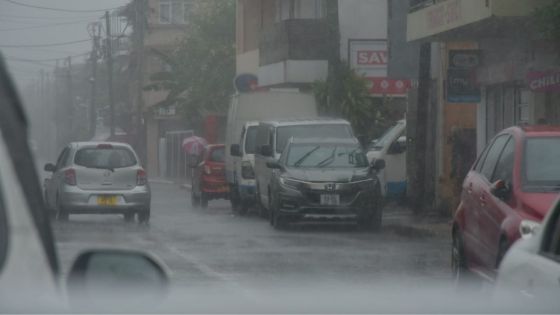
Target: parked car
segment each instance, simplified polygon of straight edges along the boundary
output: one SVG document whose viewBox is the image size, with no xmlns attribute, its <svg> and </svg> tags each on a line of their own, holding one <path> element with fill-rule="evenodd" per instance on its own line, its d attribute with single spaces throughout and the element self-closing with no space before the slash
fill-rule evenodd
<svg viewBox="0 0 560 315">
<path fill-rule="evenodd" d="M 519 229 L 521 221 L 541 222 L 560 192 L 560 127 L 540 126 L 542 127 L 528 127 L 511 127 L 498 134 L 483 151 L 464 180 L 460 204 L 454 217 L 452 234 L 453 238 L 452 255 L 453 272 L 459 281 L 473 274 L 491 279 L 495 278 L 496 270 L 502 258 L 510 246 L 520 237 Z"/>
<path fill-rule="evenodd" d="M 379 230 L 382 223 L 382 214 L 380 184 L 376 174 L 384 168 L 384 161 L 380 159 L 376 160 L 374 165 L 370 166 L 366 156 L 357 140 L 347 139 L 319 138 L 321 139 L 294 139 L 289 142 L 278 161 L 268 161 L 267 166 L 273 170 L 270 191 L 270 223 L 276 228 L 281 228 L 287 223 L 305 219 L 319 220 L 323 219 L 356 220 L 362 226 Z"/>
<path fill-rule="evenodd" d="M 254 121 L 250 121 L 245 123 L 241 132 L 241 138 L 239 144 L 232 144 L 230 147 L 230 155 L 234 163 L 233 178 L 234 184 L 230 184 L 230 199 L 233 210 L 241 214 L 245 214 L 248 210 L 250 206 L 254 204 L 255 198 L 255 184 L 254 159 L 256 148 L 256 138 L 258 122 Z"/>
<path fill-rule="evenodd" d="M 405 197 L 407 184 L 406 179 L 406 153 L 407 149 L 406 130 L 406 120 L 400 120 L 393 126 L 386 131 L 381 137 L 370 144 L 367 154 L 368 160 L 371 162 L 376 159 L 385 159 L 386 167 L 378 176 L 381 183 L 382 192 L 383 196 L 398 199 Z"/>
<path fill-rule="evenodd" d="M 68 272 L 62 272 L 58 259 L 53 234 L 43 200 L 37 172 L 27 137 L 28 128 L 23 106 L 20 102 L 5 69 L 4 62 L 0 56 L 0 277 L 0 304 L 3 312 L 34 313 L 112 312 L 139 312 L 158 304 L 168 287 L 168 270 L 158 259 L 145 253 L 113 249 L 109 250 L 89 250 L 79 255 Z M 67 274 L 66 291 L 61 279 L 63 274 Z M 73 310 L 68 303 L 74 306 Z"/>
<path fill-rule="evenodd" d="M 263 122 L 258 125 L 255 161 L 256 193 L 256 202 L 260 209 L 263 216 L 268 216 L 270 199 L 270 187 L 272 172 L 267 166 L 267 162 L 274 160 L 278 160 L 289 139 L 293 137 L 306 138 L 330 138 L 351 139 L 355 140 L 351 126 L 348 121 L 340 119 L 292 119 L 288 120 L 282 120 Z"/>
<path fill-rule="evenodd" d="M 530 307 L 541 305 L 549 307 L 551 302 L 560 310 L 560 302 L 558 298 L 560 293 L 560 202 L 557 201 L 541 225 L 530 221 L 522 221 L 520 228 L 521 239 L 512 246 L 500 264 L 497 281 L 495 288 L 495 298 L 498 302 L 515 300 Z"/>
<path fill-rule="evenodd" d="M 123 214 L 126 221 L 132 221 L 137 214 L 139 223 L 147 223 L 150 218 L 150 210 L 151 194 L 146 172 L 141 166 L 137 155 L 129 144 L 110 142 L 74 142 L 65 147 L 60 154 L 55 164 L 47 163 L 44 170 L 53 174 L 45 183 L 45 201 L 52 215 L 61 220 L 68 220 L 70 214 Z"/>
<path fill-rule="evenodd" d="M 293 89 L 271 89 L 273 90 L 247 93 L 238 93 L 233 96 L 228 112 L 226 132 L 226 177 L 230 187 L 232 208 L 241 213 L 245 213 L 255 202 L 254 155 L 255 126 L 258 125 L 258 121 L 303 117 L 318 117 L 316 102 L 312 94 L 299 92 Z"/>
<path fill-rule="evenodd" d="M 225 145 L 221 144 L 215 145 L 208 145 L 203 154 L 200 163 L 195 168 L 193 173 L 191 195 L 191 201 L 193 206 L 200 206 L 203 208 L 207 208 L 209 200 L 218 199 L 228 199 L 229 189 L 225 177 Z"/>
</svg>

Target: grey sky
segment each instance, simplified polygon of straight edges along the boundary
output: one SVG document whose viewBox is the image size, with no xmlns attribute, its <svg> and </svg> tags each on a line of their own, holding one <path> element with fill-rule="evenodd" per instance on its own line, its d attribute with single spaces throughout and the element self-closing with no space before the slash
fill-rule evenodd
<svg viewBox="0 0 560 315">
<path fill-rule="evenodd" d="M 38 45 L 65 42 L 88 39 L 87 25 L 91 22 L 99 21 L 104 12 L 86 12 L 74 13 L 53 11 L 26 7 L 13 4 L 4 0 L 0 0 L 0 45 Z M 38 73 L 41 68 L 48 70 L 53 68 L 47 65 L 55 65 L 54 61 L 44 62 L 45 65 L 9 60 L 10 57 L 15 58 L 36 60 L 41 59 L 64 58 L 70 55 L 77 55 L 91 50 L 91 41 L 69 45 L 50 47 L 24 48 L 14 48 L 0 47 L 0 50 L 7 59 L 10 69 L 19 84 L 24 84 L 38 77 Z M 94 10 L 118 7 L 126 4 L 130 0 L 14 0 L 18 2 L 33 5 L 74 10 Z M 84 57 L 78 57 L 75 62 L 83 61 Z"/>
</svg>

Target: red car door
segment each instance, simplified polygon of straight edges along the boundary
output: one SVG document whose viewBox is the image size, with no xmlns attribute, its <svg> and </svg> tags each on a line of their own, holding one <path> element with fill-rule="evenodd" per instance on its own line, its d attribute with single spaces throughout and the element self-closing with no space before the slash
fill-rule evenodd
<svg viewBox="0 0 560 315">
<path fill-rule="evenodd" d="M 500 213 L 502 213 L 501 204 L 493 199 L 494 197 L 491 192 L 492 181 L 494 172 L 502 154 L 505 150 L 506 145 L 511 138 L 509 134 L 504 134 L 497 137 L 489 149 L 480 174 L 480 180 L 475 188 L 478 199 L 478 205 L 474 211 L 477 232 L 475 236 L 476 240 L 476 252 L 475 254 L 481 270 L 489 275 L 494 269 L 495 264 L 491 263 L 495 256 L 495 246 L 491 244 L 497 232 L 499 235 L 499 227 L 502 221 Z"/>
<path fill-rule="evenodd" d="M 480 223 L 483 239 L 484 247 L 488 249 L 489 255 L 485 257 L 485 265 L 488 271 L 492 271 L 497 267 L 498 257 L 500 253 L 500 239 L 502 235 L 501 226 L 506 217 L 513 215 L 516 200 L 513 194 L 499 197 L 494 195 L 491 191 L 485 191 L 486 207 L 481 213 L 480 219 Z M 512 191 L 514 162 L 515 156 L 515 139 L 510 137 L 501 154 L 494 171 L 490 182 L 495 183 L 499 180 L 504 181 L 509 188 L 510 193 Z"/>
</svg>

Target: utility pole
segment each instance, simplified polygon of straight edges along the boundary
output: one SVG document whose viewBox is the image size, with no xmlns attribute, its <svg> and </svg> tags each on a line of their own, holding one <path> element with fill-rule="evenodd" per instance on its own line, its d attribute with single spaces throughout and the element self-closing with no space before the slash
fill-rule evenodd
<svg viewBox="0 0 560 315">
<path fill-rule="evenodd" d="M 115 133 L 114 101 L 113 88 L 113 66 L 112 49 L 111 26 L 110 22 L 109 11 L 105 11 L 106 29 L 106 38 L 107 36 L 106 43 L 106 52 L 108 75 L 108 86 L 110 117 L 110 133 L 111 137 L 114 137 Z"/>
<path fill-rule="evenodd" d="M 89 122 L 90 126 L 89 133 L 90 137 L 94 137 L 96 129 L 96 105 L 95 100 L 96 94 L 97 72 L 97 62 L 99 55 L 99 41 L 101 30 L 101 24 L 97 23 L 92 25 L 92 34 L 93 32 L 92 40 L 91 65 L 91 76 L 90 80 L 91 86 L 91 95 L 89 113 Z"/>
<path fill-rule="evenodd" d="M 430 97 L 431 69 L 431 42 L 421 44 L 420 48 L 419 69 L 419 79 L 416 115 L 416 123 L 415 138 L 413 144 L 415 158 L 414 162 L 416 165 L 412 175 L 412 201 L 413 209 L 416 214 L 424 212 L 426 188 L 425 182 L 426 176 L 426 161 L 427 139 L 427 128 Z"/>
<path fill-rule="evenodd" d="M 72 58 L 70 55 L 67 59 L 67 89 L 69 104 L 68 112 L 66 113 L 67 117 L 68 126 L 69 130 L 66 130 L 65 140 L 71 140 L 72 135 L 74 135 L 74 128 L 73 123 L 74 119 L 74 99 L 73 92 L 72 69 Z"/>
<path fill-rule="evenodd" d="M 137 24 L 138 29 L 136 33 L 137 38 L 135 42 L 137 51 L 137 73 L 136 78 L 138 83 L 136 93 L 137 104 L 136 131 L 137 147 L 140 151 L 141 158 L 145 163 L 147 160 L 147 152 L 145 138 L 143 137 L 144 133 L 143 122 L 143 113 L 144 103 L 142 85 L 143 87 L 144 69 L 144 58 L 145 54 L 144 47 L 145 25 L 144 23 L 146 14 L 144 5 L 143 3 L 145 2 L 136 0 L 135 3 L 135 11 Z"/>
</svg>

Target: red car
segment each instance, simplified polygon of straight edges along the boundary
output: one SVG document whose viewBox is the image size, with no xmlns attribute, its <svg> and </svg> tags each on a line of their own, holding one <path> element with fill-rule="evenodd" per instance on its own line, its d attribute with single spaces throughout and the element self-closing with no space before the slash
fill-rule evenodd
<svg viewBox="0 0 560 315">
<path fill-rule="evenodd" d="M 452 254 L 452 267 L 456 279 L 459 283 L 473 274 L 490 280 L 495 278 L 497 268 L 507 249 L 520 237 L 519 228 L 521 222 L 525 220 L 524 225 L 535 225 L 541 222 L 560 192 L 560 127 L 544 126 L 511 127 L 503 131 L 494 138 L 481 154 L 464 180 L 461 201 L 455 214 L 452 232 L 453 241 Z"/>
<path fill-rule="evenodd" d="M 209 200 L 218 199 L 228 199 L 229 189 L 225 177 L 225 145 L 221 144 L 216 145 L 208 145 L 203 154 L 201 162 L 194 168 L 191 193 L 191 201 L 193 206 L 199 206 L 206 208 Z"/>
</svg>

